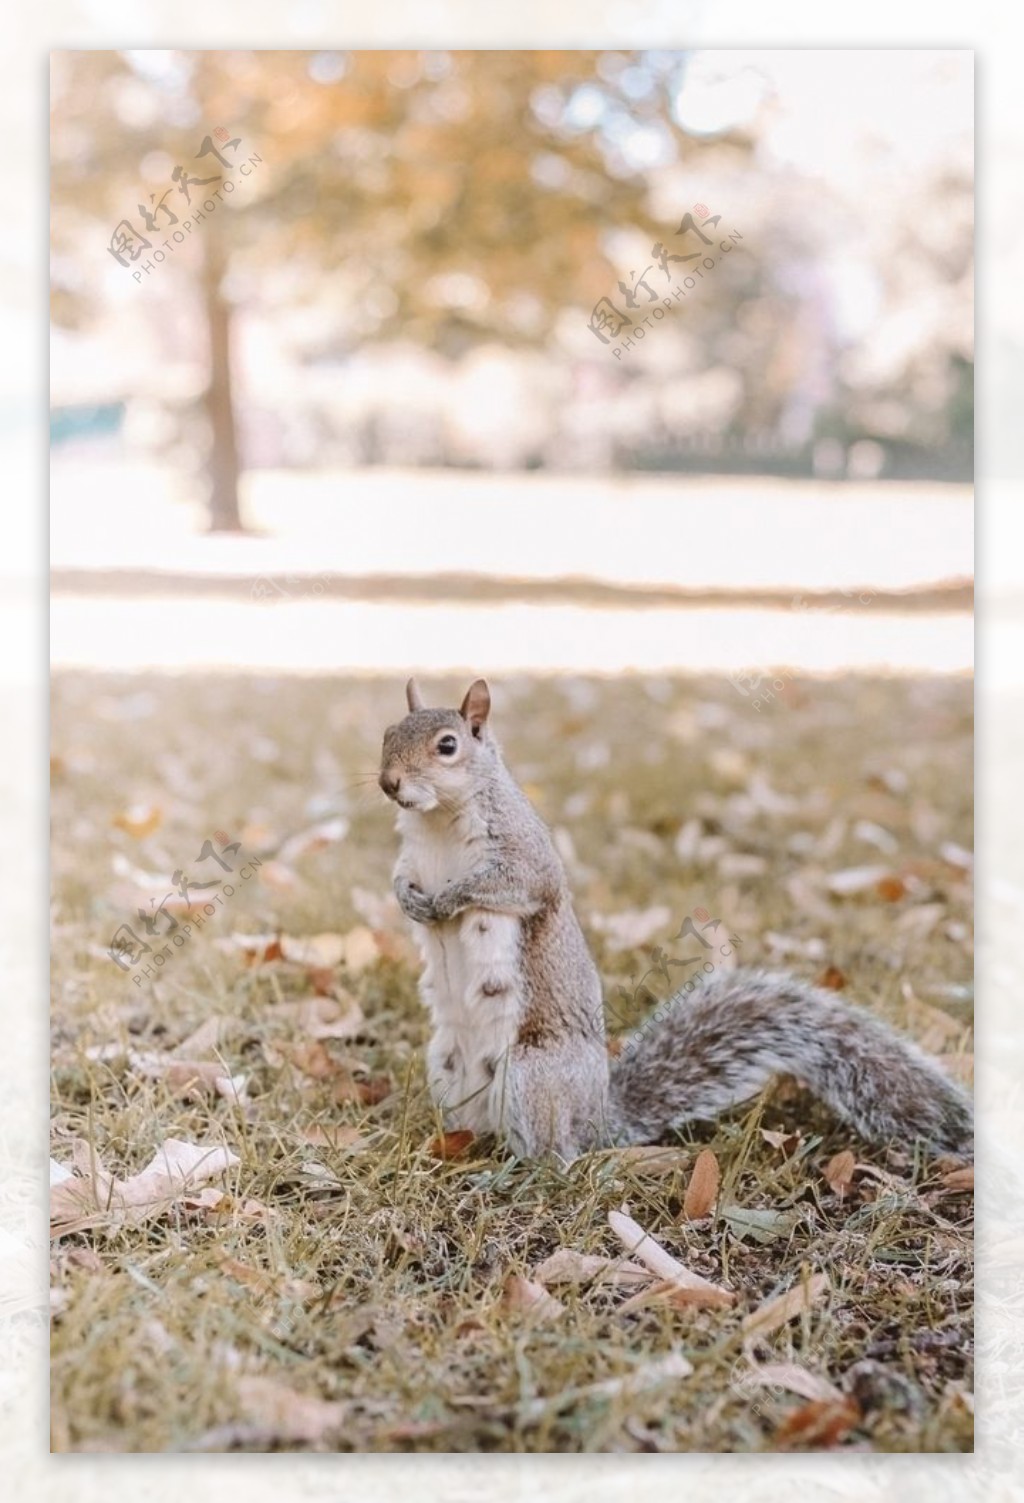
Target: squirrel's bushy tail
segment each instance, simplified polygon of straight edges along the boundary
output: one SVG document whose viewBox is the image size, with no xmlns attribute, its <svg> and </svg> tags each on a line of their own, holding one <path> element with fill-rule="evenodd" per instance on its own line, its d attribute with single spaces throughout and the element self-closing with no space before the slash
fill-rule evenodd
<svg viewBox="0 0 1024 1503">
<path fill-rule="evenodd" d="M 908 1143 L 920 1138 L 935 1153 L 973 1154 L 973 1114 L 970 1098 L 924 1053 L 865 1010 L 844 1004 L 834 993 L 809 986 L 785 974 L 743 969 L 722 974 L 664 1004 L 667 1014 L 628 1036 L 611 1072 L 612 1130 L 617 1142 L 650 1143 L 687 1121 L 712 1118 L 758 1093 L 775 1074 L 799 1077 L 840 1117 L 867 1139 Z"/>
</svg>

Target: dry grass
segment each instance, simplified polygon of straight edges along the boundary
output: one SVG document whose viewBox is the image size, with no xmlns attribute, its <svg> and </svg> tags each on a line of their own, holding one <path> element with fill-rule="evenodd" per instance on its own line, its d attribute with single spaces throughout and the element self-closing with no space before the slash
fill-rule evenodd
<svg viewBox="0 0 1024 1503">
<path fill-rule="evenodd" d="M 372 782 L 381 728 L 401 711 L 397 682 L 213 678 L 126 680 L 73 675 L 54 685 L 53 1157 L 67 1165 L 80 1139 L 117 1175 L 136 1173 L 167 1137 L 228 1145 L 239 1157 L 216 1207 L 196 1194 L 140 1226 L 106 1221 L 53 1243 L 53 1443 L 56 1450 L 764 1450 L 829 1443 L 894 1452 L 971 1448 L 971 1198 L 944 1185 L 939 1169 L 857 1144 L 802 1095 L 786 1090 L 684 1140 L 665 1174 L 611 1153 L 559 1170 L 511 1162 L 495 1152 L 442 1163 L 428 1149 L 437 1125 L 424 1093 L 415 968 L 384 898 L 394 849 L 390 815 Z M 778 961 L 782 935 L 793 951 L 783 962 L 810 978 L 833 966 L 855 995 L 967 1068 L 971 1011 L 968 879 L 941 847 L 970 844 L 970 686 L 964 682 L 796 684 L 760 714 L 721 681 L 522 681 L 494 685 L 497 723 L 510 762 L 559 836 L 610 994 L 648 969 L 645 946 L 674 934 L 683 916 L 705 906 L 741 940 L 744 962 Z M 150 982 L 138 987 L 102 954 L 118 924 L 133 917 L 133 867 L 167 879 L 180 867 L 201 881 L 200 845 L 223 829 L 253 852 L 336 813 L 350 820 L 347 838 L 294 858 L 288 872 L 267 862 Z M 690 1268 L 738 1292 L 734 1308 L 617 1310 L 631 1291 L 605 1283 L 555 1291 L 567 1309 L 544 1322 L 502 1307 L 502 1287 L 560 1247 L 620 1256 L 606 1213 L 621 1206 Z M 337 974 L 368 1020 L 355 1037 L 325 1043 L 312 1076 L 287 1056 L 304 1038 L 293 1003 L 330 982 L 295 964 L 247 965 L 215 943 L 233 932 L 348 933 L 370 916 L 387 953 Z M 818 1269 L 829 1273 L 832 1294 L 768 1338 L 756 1361 L 793 1361 L 857 1401 L 842 1423 L 781 1388 L 752 1388 L 740 1333 L 744 1314 Z M 211 1015 L 222 1019 L 215 1055 L 249 1082 L 243 1104 L 141 1072 L 139 1056 L 166 1056 Z M 697 1147 L 712 1147 L 723 1172 L 718 1215 L 691 1224 L 681 1210 Z M 599 919 L 663 904 L 671 917 L 650 939 L 613 951 Z M 591 1389 L 681 1351 L 695 1371 L 641 1391 Z M 892 868 L 891 881 L 851 899 L 824 894 L 823 874 L 868 863 Z M 837 1196 L 822 1171 L 846 1147 L 860 1164 L 848 1195 Z M 135 836 L 112 822 L 136 801 L 159 808 L 160 827 Z M 728 1206 L 786 1212 L 755 1242 Z M 698 817 L 703 844 L 683 861 L 673 847 L 681 825 Z M 460 685 L 429 684 L 430 698 L 451 700 Z M 343 1128 L 336 1146 L 309 1139 Z"/>
</svg>

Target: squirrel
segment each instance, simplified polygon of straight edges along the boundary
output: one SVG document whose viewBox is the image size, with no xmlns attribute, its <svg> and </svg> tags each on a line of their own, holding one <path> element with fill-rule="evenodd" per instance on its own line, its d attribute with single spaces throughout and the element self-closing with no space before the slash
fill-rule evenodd
<svg viewBox="0 0 1024 1503">
<path fill-rule="evenodd" d="M 506 767 L 489 723 L 490 691 L 482 678 L 472 683 L 459 709 L 426 708 L 414 679 L 407 684 L 408 715 L 384 732 L 379 787 L 396 806 L 400 850 L 392 881 L 399 906 L 413 923 L 423 963 L 419 992 L 434 1025 L 427 1053 L 427 1082 L 446 1128 L 500 1136 L 520 1159 L 555 1155 L 566 1163 L 593 1149 L 656 1142 L 686 1122 L 711 1119 L 757 1094 L 777 1075 L 796 1076 L 864 1138 L 878 1142 L 920 1140 L 928 1152 L 971 1156 L 974 1147 L 971 1099 L 927 1055 L 867 1011 L 786 974 L 743 968 L 714 976 L 658 1009 L 665 1015 L 633 1036 L 618 1057 L 608 1058 L 601 982 L 573 906 L 566 875 L 547 827 Z"/>
</svg>

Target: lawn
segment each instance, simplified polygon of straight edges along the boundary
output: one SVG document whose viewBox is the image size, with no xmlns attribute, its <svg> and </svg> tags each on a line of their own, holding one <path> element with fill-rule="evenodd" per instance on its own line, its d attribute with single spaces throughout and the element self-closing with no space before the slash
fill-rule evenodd
<svg viewBox="0 0 1024 1503">
<path fill-rule="evenodd" d="M 972 1449 L 972 1196 L 964 1170 L 857 1142 L 791 1083 L 656 1153 L 610 1152 L 560 1168 L 516 1163 L 485 1142 L 452 1157 L 424 1090 L 415 954 L 388 887 L 395 846 L 391 810 L 374 784 L 380 734 L 404 704 L 397 679 L 56 675 L 53 711 L 52 1158 L 75 1175 L 57 1190 L 60 1219 L 51 1254 L 53 1449 L 61 1451 L 762 1451 L 829 1446 L 892 1451 Z M 651 952 L 684 953 L 680 923 L 701 910 L 721 919 L 746 963 L 781 965 L 839 988 L 897 1024 L 971 1078 L 971 686 L 965 679 L 793 681 L 759 710 L 722 679 L 516 679 L 492 683 L 495 727 L 511 765 L 554 830 L 619 1027 L 667 992 Z M 728 1305 L 676 1304 L 635 1273 L 608 1216 L 623 1209 L 677 1261 L 735 1295 Z M 190 1180 L 134 1180 L 171 1139 L 208 1153 Z M 107 951 L 122 923 L 146 940 L 144 919 L 170 893 L 141 963 L 122 970 Z M 695 1206 L 694 1163 L 708 1148 L 721 1178 L 710 1206 Z M 464 683 L 426 682 L 429 702 L 458 702 Z M 789 1305 L 750 1321 L 788 1290 Z"/>
</svg>

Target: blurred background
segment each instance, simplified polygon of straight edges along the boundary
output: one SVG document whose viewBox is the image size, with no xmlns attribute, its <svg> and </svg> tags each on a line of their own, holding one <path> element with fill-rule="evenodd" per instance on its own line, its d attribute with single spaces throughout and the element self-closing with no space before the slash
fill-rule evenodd
<svg viewBox="0 0 1024 1503">
<path fill-rule="evenodd" d="M 279 669 L 705 670 L 734 674 L 741 694 L 767 669 L 963 672 L 970 664 L 972 431 L 973 56 L 965 51 L 383 51 L 63 52 L 52 57 L 51 547 L 55 667 L 263 667 Z"/>
</svg>

